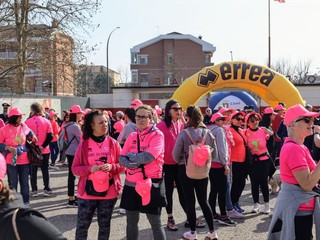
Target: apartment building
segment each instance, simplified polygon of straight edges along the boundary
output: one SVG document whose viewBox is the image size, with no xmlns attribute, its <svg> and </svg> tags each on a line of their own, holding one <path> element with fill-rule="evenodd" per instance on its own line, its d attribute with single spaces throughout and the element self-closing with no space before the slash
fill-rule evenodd
<svg viewBox="0 0 320 240">
<path fill-rule="evenodd" d="M 177 32 L 173 32 L 168 34 L 159 36 L 137 45 L 130 50 L 131 54 L 131 70 L 132 84 L 138 86 L 154 86 L 179 85 L 187 78 L 200 70 L 204 67 L 212 65 L 211 59 L 216 49 L 212 44 L 202 40 L 202 36 L 196 37 L 189 34 L 182 34 Z"/>
<path fill-rule="evenodd" d="M 0 26 L 0 92 L 10 94 L 16 93 L 16 85 L 23 83 L 24 87 L 24 94 L 37 95 L 74 96 L 74 77 L 73 56 L 74 42 L 71 37 L 59 31 L 53 26 L 42 25 L 30 25 L 27 31 L 23 37 L 26 37 L 24 61 L 24 77 L 21 73 L 21 65 L 18 60 L 22 53 L 19 51 L 16 30 L 14 26 Z"/>
</svg>

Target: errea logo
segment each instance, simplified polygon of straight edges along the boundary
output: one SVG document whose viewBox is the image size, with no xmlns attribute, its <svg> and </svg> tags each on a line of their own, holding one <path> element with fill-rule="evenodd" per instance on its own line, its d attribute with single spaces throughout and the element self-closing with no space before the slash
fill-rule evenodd
<svg viewBox="0 0 320 240">
<path fill-rule="evenodd" d="M 199 74 L 198 78 L 198 82 L 197 84 L 202 87 L 208 87 L 209 84 L 214 84 L 217 80 L 219 76 L 219 74 L 211 70 L 212 69 L 207 69 L 206 73 L 204 74 Z"/>
</svg>

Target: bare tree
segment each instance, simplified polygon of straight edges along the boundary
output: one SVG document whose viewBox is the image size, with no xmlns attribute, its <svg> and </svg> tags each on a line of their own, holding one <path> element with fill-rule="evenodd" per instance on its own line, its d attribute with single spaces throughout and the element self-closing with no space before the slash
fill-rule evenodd
<svg viewBox="0 0 320 240">
<path fill-rule="evenodd" d="M 38 71 L 51 79 L 58 74 L 63 75 L 59 82 L 65 84 L 69 84 L 73 88 L 73 63 L 76 58 L 80 60 L 83 58 L 82 52 L 90 49 L 83 47 L 84 42 L 81 38 L 80 32 L 87 36 L 94 27 L 91 21 L 92 15 L 96 13 L 101 3 L 101 0 L 0 0 L 0 62 L 5 62 L 0 69 L 0 77 L 8 84 L 8 79 L 11 75 L 12 92 L 20 94 L 26 93 L 26 77 L 29 71 Z M 51 90 L 57 92 L 61 91 L 62 87 L 56 81 L 51 83 Z M 12 54 L 10 61 L 4 59 L 6 56 L 1 56 L 4 51 L 7 55 Z M 66 65 L 71 65 L 67 71 Z M 13 78 L 16 82 L 12 82 Z"/>
</svg>

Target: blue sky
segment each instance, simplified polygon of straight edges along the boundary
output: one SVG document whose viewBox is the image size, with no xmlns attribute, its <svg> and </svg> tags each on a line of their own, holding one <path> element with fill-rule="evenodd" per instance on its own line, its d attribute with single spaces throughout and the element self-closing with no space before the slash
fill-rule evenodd
<svg viewBox="0 0 320 240">
<path fill-rule="evenodd" d="M 101 26 L 87 38 L 90 45 L 98 44 L 98 50 L 88 56 L 88 63 L 99 65 L 106 65 L 106 43 L 110 32 L 116 27 L 121 27 L 111 35 L 109 46 L 109 68 L 121 72 L 130 71 L 130 48 L 159 35 L 175 32 L 197 36 L 202 35 L 204 40 L 213 44 L 216 48 L 212 61 L 217 64 L 223 61 L 229 61 L 231 57 L 230 51 L 232 51 L 233 59 L 239 61 L 247 61 L 259 64 L 266 64 L 268 56 L 268 0 L 169 0 L 154 1 L 150 0 L 119 0 L 115 1 L 103 0 L 101 11 L 92 20 Z M 286 0 L 286 3 L 280 3 L 274 0 L 270 0 L 271 20 L 271 60 L 286 59 L 295 64 L 299 59 L 312 61 L 312 73 L 320 66 L 320 30 L 319 26 L 320 20 L 320 0 Z"/>
</svg>

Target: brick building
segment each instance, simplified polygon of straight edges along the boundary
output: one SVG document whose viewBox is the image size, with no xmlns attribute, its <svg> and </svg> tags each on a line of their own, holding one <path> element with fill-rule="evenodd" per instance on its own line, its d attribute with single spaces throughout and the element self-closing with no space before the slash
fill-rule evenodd
<svg viewBox="0 0 320 240">
<path fill-rule="evenodd" d="M 216 49 L 213 45 L 203 40 L 201 36 L 197 37 L 187 34 L 173 32 L 168 34 L 159 36 L 135 46 L 130 50 L 131 54 L 131 72 L 132 86 L 138 86 L 142 87 L 151 86 L 162 86 L 179 85 L 187 78 L 207 66 L 213 65 L 211 59 Z M 151 94 L 143 94 L 139 97 L 143 99 L 157 98 L 158 96 Z"/>
</svg>

